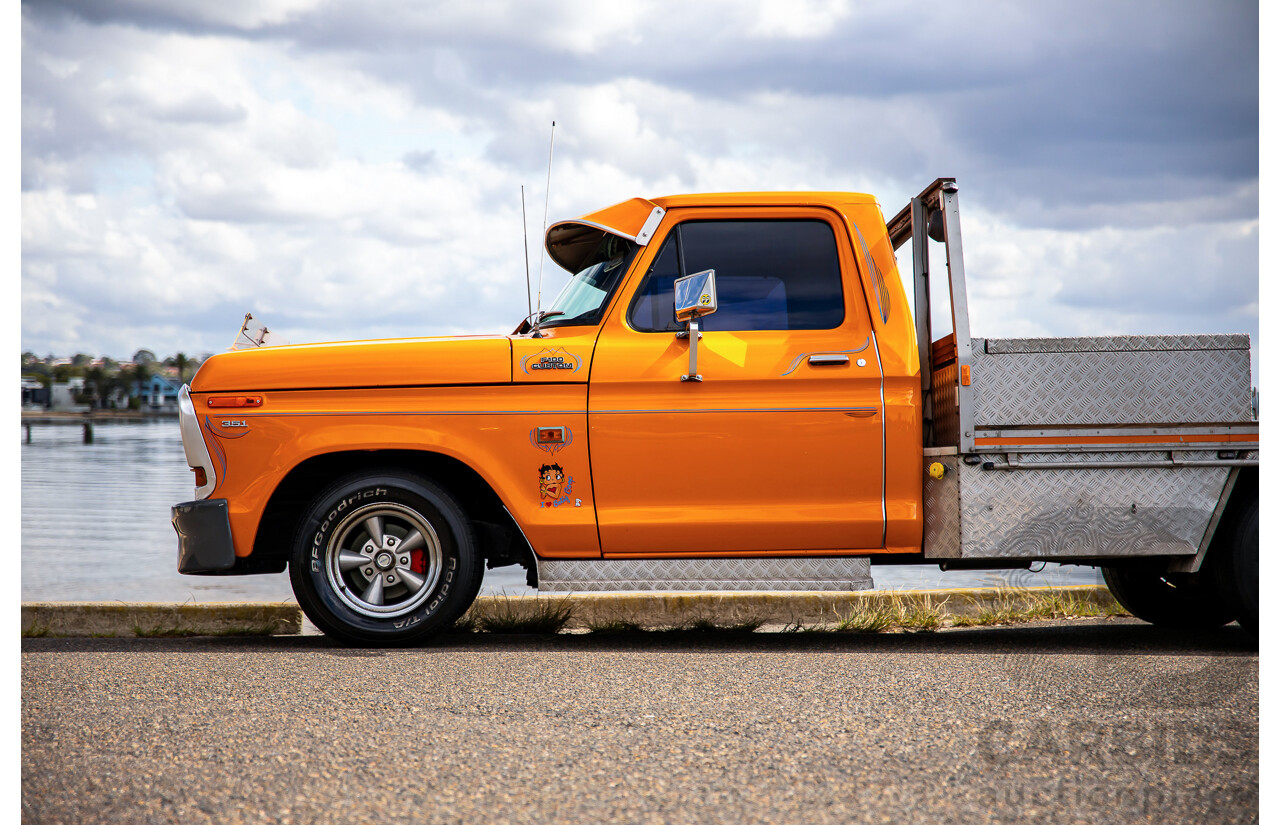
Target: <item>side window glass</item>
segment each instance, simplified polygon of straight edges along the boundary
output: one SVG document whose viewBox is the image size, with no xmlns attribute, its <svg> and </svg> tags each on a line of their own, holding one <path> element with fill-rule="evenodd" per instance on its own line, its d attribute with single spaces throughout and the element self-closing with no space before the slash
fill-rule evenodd
<svg viewBox="0 0 1280 825">
<path fill-rule="evenodd" d="M 674 314 L 674 282 L 680 275 L 678 256 L 678 238 L 680 233 L 678 229 L 669 234 L 653 264 L 639 293 L 633 301 L 630 317 L 631 326 L 641 331 L 676 331 L 685 326 L 676 322 Z"/>
<path fill-rule="evenodd" d="M 673 283 L 677 276 L 715 268 L 719 310 L 702 321 L 704 331 L 726 331 L 828 329 L 839 326 L 844 317 L 842 286 L 834 234 L 827 222 L 816 220 L 757 220 L 749 221 L 692 221 L 679 224 L 664 244 L 631 308 L 630 322 L 639 331 L 674 331 L 684 328 L 674 320 Z"/>
</svg>

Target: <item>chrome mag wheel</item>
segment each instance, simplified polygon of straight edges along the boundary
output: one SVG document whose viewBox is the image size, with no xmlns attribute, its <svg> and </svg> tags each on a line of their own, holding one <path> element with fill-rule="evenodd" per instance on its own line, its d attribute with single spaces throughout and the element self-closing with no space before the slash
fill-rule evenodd
<svg viewBox="0 0 1280 825">
<path fill-rule="evenodd" d="M 326 548 L 324 558 L 327 583 L 339 600 L 356 613 L 376 619 L 394 619 L 414 612 L 430 597 L 441 575 L 443 554 L 440 540 L 432 526 L 412 508 L 390 502 L 381 502 L 356 508 L 338 523 Z"/>
</svg>

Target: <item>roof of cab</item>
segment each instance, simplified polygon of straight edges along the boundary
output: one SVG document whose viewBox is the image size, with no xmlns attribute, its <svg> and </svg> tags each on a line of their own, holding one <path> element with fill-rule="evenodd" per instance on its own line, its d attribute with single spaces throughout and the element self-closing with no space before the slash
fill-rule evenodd
<svg viewBox="0 0 1280 825">
<path fill-rule="evenodd" d="M 721 206 L 777 206 L 800 205 L 872 204 L 877 202 L 872 195 L 861 193 L 825 191 L 789 191 L 785 192 L 740 192 L 693 194 L 668 196 L 651 199 L 654 203 L 665 208 Z"/>
</svg>

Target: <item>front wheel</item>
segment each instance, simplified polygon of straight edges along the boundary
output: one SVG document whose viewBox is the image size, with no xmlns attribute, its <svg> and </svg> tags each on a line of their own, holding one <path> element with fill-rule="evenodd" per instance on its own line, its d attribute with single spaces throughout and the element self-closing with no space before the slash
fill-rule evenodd
<svg viewBox="0 0 1280 825">
<path fill-rule="evenodd" d="M 321 492 L 304 514 L 290 557 L 290 579 L 300 606 L 313 623 L 331 637 L 356 645 L 403 645 L 415 643 L 452 624 L 469 606 L 477 591 L 483 571 L 474 533 L 465 513 L 449 493 L 431 481 L 408 473 L 383 472 L 352 475 Z"/>
<path fill-rule="evenodd" d="M 1102 568 L 1104 580 L 1117 601 L 1134 616 L 1159 626 L 1181 629 L 1211 629 L 1223 626 L 1235 618 L 1232 610 L 1219 595 L 1214 583 L 1203 574 L 1171 574 L 1164 572 L 1165 559 L 1138 561 Z"/>
</svg>

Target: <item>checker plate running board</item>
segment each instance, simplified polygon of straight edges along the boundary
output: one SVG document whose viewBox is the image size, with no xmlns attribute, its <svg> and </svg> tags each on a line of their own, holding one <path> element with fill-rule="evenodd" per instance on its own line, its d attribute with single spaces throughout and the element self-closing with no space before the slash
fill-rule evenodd
<svg viewBox="0 0 1280 825">
<path fill-rule="evenodd" d="M 593 591 L 850 591 L 874 589 L 867 557 L 805 557 L 801 558 L 746 558 L 538 560 L 539 591 L 558 593 Z"/>
</svg>

